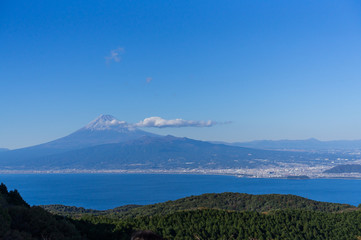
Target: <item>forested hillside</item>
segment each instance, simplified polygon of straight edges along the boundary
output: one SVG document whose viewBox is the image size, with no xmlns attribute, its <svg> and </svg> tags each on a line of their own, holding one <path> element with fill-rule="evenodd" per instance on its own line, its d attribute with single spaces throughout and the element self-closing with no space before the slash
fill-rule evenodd
<svg viewBox="0 0 361 240">
<path fill-rule="evenodd" d="M 189 240 L 194 239 L 220 239 L 275 240 L 284 240 L 288 239 L 297 240 L 305 239 L 320 240 L 324 239 L 331 240 L 343 240 L 360 239 L 361 233 L 361 216 L 360 212 L 338 213 L 338 214 L 322 212 L 298 210 L 287 210 L 277 211 L 270 214 L 264 214 L 256 212 L 238 212 L 208 209 L 202 209 L 204 210 L 182 211 L 163 216 L 146 217 L 131 219 L 124 221 L 116 221 L 116 230 L 123 231 L 130 228 L 143 229 L 150 229 L 169 239 Z"/>
<path fill-rule="evenodd" d="M 349 205 L 319 202 L 291 195 L 254 195 L 234 193 L 212 194 L 204 194 L 200 196 L 193 196 L 163 203 L 145 206 L 129 205 L 105 211 L 88 210 L 83 208 L 69 207 L 58 205 L 45 206 L 48 209 L 62 214 L 67 213 L 71 218 L 52 214 L 39 207 L 31 207 L 25 202 L 17 191 L 8 191 L 5 185 L 0 184 L 0 239 L 9 240 L 42 240 L 46 239 L 57 240 L 65 239 L 94 240 L 129 240 L 132 233 L 138 230 L 151 230 L 161 235 L 166 239 L 197 239 L 208 240 L 229 239 L 262 240 L 301 239 L 338 240 L 361 239 L 361 211 L 357 208 Z"/>
<path fill-rule="evenodd" d="M 39 207 L 31 207 L 25 202 L 17 191 L 8 191 L 6 185 L 2 184 L 0 186 L 0 239 L 9 240 L 25 240 L 40 239 L 63 240 L 75 240 L 86 239 L 81 236 L 81 234 L 70 221 L 63 217 L 56 216 L 51 214 Z"/>
<path fill-rule="evenodd" d="M 241 193 L 229 193 L 211 194 L 205 194 L 198 196 L 192 196 L 172 201 L 144 206 L 130 205 L 120 207 L 104 211 L 100 211 L 89 209 L 71 207 L 60 205 L 46 205 L 41 207 L 55 214 L 73 217 L 79 217 L 85 214 L 98 215 L 105 215 L 119 218 L 145 216 L 153 216 L 159 214 L 163 215 L 183 210 L 206 209 L 216 209 L 240 211 L 248 211 L 267 212 L 272 210 L 291 209 L 314 210 L 314 211 L 333 212 L 348 210 L 356 207 L 347 204 L 329 203 L 316 201 L 293 195 L 272 194 L 262 195 L 256 195 Z"/>
</svg>

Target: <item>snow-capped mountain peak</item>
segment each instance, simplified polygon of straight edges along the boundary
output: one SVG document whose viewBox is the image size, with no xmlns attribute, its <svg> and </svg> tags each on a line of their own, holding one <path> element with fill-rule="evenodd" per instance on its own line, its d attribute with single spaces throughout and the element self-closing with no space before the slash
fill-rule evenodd
<svg viewBox="0 0 361 240">
<path fill-rule="evenodd" d="M 92 130 L 107 130 L 121 128 L 127 128 L 129 127 L 127 123 L 124 121 L 120 121 L 118 120 L 114 117 L 110 115 L 100 115 L 99 117 L 92 121 L 87 125 L 86 124 L 85 129 Z"/>
</svg>

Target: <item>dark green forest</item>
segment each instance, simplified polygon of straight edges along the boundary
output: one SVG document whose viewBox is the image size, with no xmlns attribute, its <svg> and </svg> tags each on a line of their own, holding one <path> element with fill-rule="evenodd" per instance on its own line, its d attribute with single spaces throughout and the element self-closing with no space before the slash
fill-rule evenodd
<svg viewBox="0 0 361 240">
<path fill-rule="evenodd" d="M 355 208 L 355 207 L 347 204 L 329 203 L 316 201 L 293 195 L 272 194 L 262 195 L 256 195 L 241 193 L 237 193 L 225 192 L 227 193 L 215 194 L 205 194 L 197 196 L 192 196 L 172 201 L 142 206 L 138 205 L 128 205 L 104 211 L 98 211 L 90 209 L 79 208 L 60 205 L 49 205 L 41 206 L 46 210 L 55 214 L 76 218 L 86 214 L 90 214 L 95 216 L 104 215 L 111 217 L 120 218 L 144 216 L 153 216 L 159 214 L 163 215 L 183 210 L 201 209 L 216 209 L 240 211 L 250 211 L 265 212 L 273 210 L 290 209 L 298 209 L 331 212 L 337 212 Z"/>
<path fill-rule="evenodd" d="M 56 216 L 37 206 L 31 207 L 24 201 L 17 190 L 9 191 L 5 185 L 1 183 L 0 188 L 0 239 L 7 240 L 23 240 L 44 239 L 61 240 L 59 239 L 69 240 L 86 239 L 81 237 L 81 233 L 77 229 L 74 224 L 71 223 L 71 220 L 61 216 Z"/>
<path fill-rule="evenodd" d="M 129 239 L 133 232 L 139 230 L 151 230 L 161 235 L 166 239 L 244 239 L 248 240 L 285 239 L 333 239 L 338 240 L 361 239 L 361 211 L 352 205 L 319 202 L 292 195 L 281 195 L 277 194 L 265 195 L 255 195 L 235 193 L 211 194 L 205 194 L 157 204 L 143 206 L 131 205 L 104 211 L 100 211 L 59 205 L 37 206 L 30 207 L 16 190 L 8 191 L 5 185 L 0 184 L 0 239 L 8 240 L 37 239 L 46 240 L 69 239 L 94 240 L 103 239 Z"/>
</svg>

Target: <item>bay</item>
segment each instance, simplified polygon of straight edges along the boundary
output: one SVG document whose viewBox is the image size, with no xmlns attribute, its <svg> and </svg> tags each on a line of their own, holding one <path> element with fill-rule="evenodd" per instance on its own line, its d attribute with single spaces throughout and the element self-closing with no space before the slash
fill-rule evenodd
<svg viewBox="0 0 361 240">
<path fill-rule="evenodd" d="M 357 206 L 361 201 L 361 181 L 356 179 L 309 179 L 303 180 L 239 178 L 232 176 L 208 175 L 173 174 L 1 174 L 0 181 L 7 185 L 9 190 L 17 189 L 26 201 L 31 205 L 54 204 L 61 204 L 101 210 L 129 204 L 138 204 L 142 205 L 175 200 L 183 197 L 208 193 L 235 192 L 254 194 L 268 194 L 272 193 L 287 194 L 292 194 L 315 200 L 339 203 L 347 203 Z"/>
</svg>

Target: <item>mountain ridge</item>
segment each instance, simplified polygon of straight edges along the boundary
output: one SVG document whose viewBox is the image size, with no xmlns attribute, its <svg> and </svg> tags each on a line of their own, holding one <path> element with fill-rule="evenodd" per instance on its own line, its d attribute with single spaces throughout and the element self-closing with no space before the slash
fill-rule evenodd
<svg viewBox="0 0 361 240">
<path fill-rule="evenodd" d="M 310 139 L 298 140 L 289 140 L 285 139 L 281 140 L 258 140 L 246 142 L 230 142 L 232 143 L 224 142 L 219 142 L 215 141 L 214 143 L 222 143 L 228 145 L 244 147 L 260 149 L 277 150 L 296 150 L 315 151 L 338 150 L 350 150 L 361 149 L 361 140 L 341 140 L 321 141 L 315 138 L 308 138 Z"/>
</svg>

